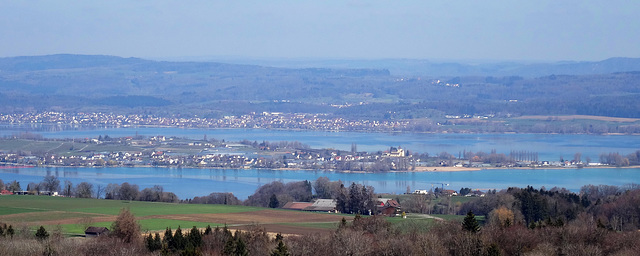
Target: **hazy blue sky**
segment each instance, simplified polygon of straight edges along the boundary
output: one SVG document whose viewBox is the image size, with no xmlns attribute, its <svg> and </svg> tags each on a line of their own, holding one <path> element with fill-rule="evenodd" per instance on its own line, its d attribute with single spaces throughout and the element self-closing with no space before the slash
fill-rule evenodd
<svg viewBox="0 0 640 256">
<path fill-rule="evenodd" d="M 97 54 L 144 57 L 217 56 L 298 58 L 341 58 L 374 59 L 383 58 L 511 60 L 599 60 L 611 57 L 640 57 L 640 1 L 630 0 L 541 0 L 529 1 L 503 0 L 489 1 L 483 0 L 403 1 L 399 0 L 369 1 L 326 0 L 304 1 L 261 0 L 257 1 L 93 1 L 40 0 L 24 1 L 2 0 L 0 4 L 0 56 L 36 55 L 62 53 Z"/>
</svg>

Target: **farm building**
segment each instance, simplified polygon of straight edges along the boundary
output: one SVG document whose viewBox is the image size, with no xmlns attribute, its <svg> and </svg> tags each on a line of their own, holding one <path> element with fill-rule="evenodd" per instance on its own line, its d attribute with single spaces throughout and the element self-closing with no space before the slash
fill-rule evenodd
<svg viewBox="0 0 640 256">
<path fill-rule="evenodd" d="M 106 227 L 88 227 L 85 231 L 85 237 L 97 237 L 103 235 L 107 235 L 109 231 Z"/>
<path fill-rule="evenodd" d="M 336 210 L 336 200 L 334 199 L 317 199 L 312 205 L 304 209 L 306 211 L 331 212 L 335 212 Z"/>
<path fill-rule="evenodd" d="M 379 198 L 377 202 L 377 213 L 381 215 L 392 216 L 396 216 L 398 213 L 400 209 L 400 205 L 396 200 L 392 199 Z"/>
<path fill-rule="evenodd" d="M 308 211 L 325 212 L 336 212 L 336 199 L 317 199 L 314 203 L 308 202 L 289 202 L 282 207 L 283 209 L 296 210 Z"/>
</svg>

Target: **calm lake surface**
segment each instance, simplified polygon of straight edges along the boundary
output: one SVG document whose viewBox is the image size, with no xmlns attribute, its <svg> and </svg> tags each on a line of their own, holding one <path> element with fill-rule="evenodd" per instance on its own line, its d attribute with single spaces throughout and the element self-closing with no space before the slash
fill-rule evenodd
<svg viewBox="0 0 640 256">
<path fill-rule="evenodd" d="M 141 189 L 155 185 L 162 185 L 166 191 L 175 192 L 181 199 L 206 195 L 212 192 L 232 192 L 239 198 L 244 199 L 255 192 L 259 186 L 274 181 L 288 182 L 306 180 L 312 181 L 320 177 L 325 176 L 332 180 L 341 180 L 346 184 L 353 182 L 374 186 L 377 192 L 404 193 L 409 185 L 410 189 L 430 189 L 434 186 L 441 187 L 443 182 L 446 188 L 457 190 L 463 187 L 469 187 L 475 189 L 504 189 L 512 186 L 523 187 L 530 185 L 537 188 L 544 186 L 548 189 L 557 186 L 576 192 L 584 185 L 591 184 L 622 185 L 633 183 L 640 183 L 640 168 L 554 169 L 510 169 L 452 172 L 373 173 L 342 173 L 326 171 L 287 171 L 256 169 L 240 170 L 212 169 L 138 168 L 119 167 L 115 168 L 53 168 L 35 167 L 30 168 L 0 169 L 0 178 L 6 182 L 14 180 L 18 180 L 24 190 L 29 182 L 39 182 L 47 175 L 56 175 L 61 181 L 68 180 L 75 184 L 86 181 L 95 185 L 105 186 L 109 183 L 119 183 L 127 182 L 139 185 Z"/>
<path fill-rule="evenodd" d="M 61 180 L 69 180 L 75 184 L 85 181 L 98 185 L 128 182 L 144 188 L 159 185 L 183 198 L 206 195 L 212 192 L 232 192 L 242 200 L 252 194 L 258 186 L 277 180 L 284 182 L 307 180 L 312 181 L 324 175 L 333 180 L 341 180 L 347 184 L 354 182 L 375 186 L 377 192 L 404 193 L 408 186 L 412 189 L 429 189 L 442 183 L 449 184 L 448 188 L 458 190 L 462 187 L 478 189 L 502 189 L 512 186 L 523 187 L 529 185 L 537 188 L 544 186 L 549 189 L 555 186 L 566 188 L 577 192 L 583 185 L 592 184 L 621 185 L 640 182 L 640 169 L 584 169 L 490 170 L 461 172 L 390 173 L 368 174 L 327 172 L 323 171 L 306 171 L 246 170 L 198 169 L 152 168 L 37 168 L 0 169 L 0 179 L 7 181 L 18 180 L 24 190 L 29 182 L 40 182 L 45 175 L 56 175 Z M 132 136 L 136 134 L 148 136 L 162 135 L 200 139 L 204 137 L 230 141 L 248 140 L 253 141 L 299 141 L 315 148 L 330 148 L 350 150 L 352 143 L 356 143 L 360 151 L 382 151 L 391 146 L 400 146 L 414 152 L 434 154 L 445 151 L 455 155 L 464 150 L 490 152 L 493 148 L 499 153 L 509 154 L 510 150 L 525 150 L 539 153 L 539 160 L 557 161 L 562 157 L 571 160 L 576 152 L 581 152 L 584 161 L 588 156 L 595 162 L 601 153 L 617 152 L 621 154 L 628 154 L 640 149 L 640 137 L 628 135 L 572 135 L 550 134 L 420 134 L 402 133 L 396 134 L 376 133 L 304 131 L 286 131 L 255 129 L 197 129 L 137 127 L 131 128 L 63 129 L 56 127 L 24 127 L 0 126 L 0 136 L 11 135 L 28 130 L 48 138 L 88 138 L 107 135 L 113 137 Z"/>
</svg>

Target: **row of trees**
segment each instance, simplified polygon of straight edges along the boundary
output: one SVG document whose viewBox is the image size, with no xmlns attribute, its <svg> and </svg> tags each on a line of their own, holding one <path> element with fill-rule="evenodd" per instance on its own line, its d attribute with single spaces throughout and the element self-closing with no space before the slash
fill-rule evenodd
<svg viewBox="0 0 640 256">
<path fill-rule="evenodd" d="M 172 192 L 165 192 L 162 186 L 156 185 L 150 188 L 146 188 L 140 191 L 138 185 L 132 184 L 127 183 L 129 182 L 125 182 L 121 184 L 109 183 L 105 188 L 105 199 L 122 200 L 136 200 L 140 201 L 161 202 L 178 202 L 179 198 Z"/>
<path fill-rule="evenodd" d="M 104 193 L 104 199 L 123 200 L 133 200 L 157 202 L 178 202 L 179 198 L 172 192 L 165 192 L 162 186 L 156 185 L 150 188 L 139 189 L 138 185 L 132 184 L 125 182 L 121 184 L 110 183 L 105 188 L 101 185 L 94 186 L 93 184 L 86 182 L 81 182 L 74 186 L 71 181 L 65 180 L 61 187 L 60 181 L 56 176 L 46 175 L 41 183 L 30 182 L 26 188 L 29 193 L 34 195 L 38 195 L 44 192 L 49 193 L 58 192 L 63 196 L 83 198 L 101 198 Z M 5 184 L 0 178 L 0 190 L 5 189 L 14 193 L 22 190 L 20 182 L 15 180 Z"/>
<path fill-rule="evenodd" d="M 57 192 L 65 196 L 72 196 L 82 198 L 90 198 L 94 196 L 99 197 L 102 192 L 102 187 L 98 186 L 94 191 L 94 187 L 91 183 L 85 182 L 81 182 L 75 186 L 69 181 L 65 180 L 62 186 L 60 185 L 60 181 L 56 176 L 48 175 L 39 183 L 31 182 L 27 185 L 26 190 L 29 194 L 37 195 L 45 192 L 50 194 Z M 0 178 L 0 190 L 5 189 L 14 193 L 22 191 L 22 188 L 19 181 L 15 180 L 5 184 Z"/>
<path fill-rule="evenodd" d="M 225 193 L 215 192 L 205 196 L 199 197 L 195 197 L 192 199 L 187 199 L 181 202 L 187 203 L 200 204 L 213 204 L 236 205 L 241 205 L 243 202 L 231 193 Z"/>
<path fill-rule="evenodd" d="M 271 150 L 276 151 L 274 150 L 291 149 L 297 150 L 300 149 L 309 149 L 310 147 L 309 145 L 301 143 L 302 142 L 296 141 L 282 141 L 274 142 L 264 141 L 260 143 L 259 144 L 256 140 L 252 142 L 245 139 L 239 143 L 246 145 L 249 145 L 255 148 L 260 148 L 263 150 Z"/>
<path fill-rule="evenodd" d="M 640 150 L 639 150 L 625 156 L 620 154 L 616 152 L 612 152 L 607 154 L 601 154 L 599 158 L 601 164 L 606 164 L 620 167 L 624 166 L 635 165 L 640 165 Z"/>
</svg>

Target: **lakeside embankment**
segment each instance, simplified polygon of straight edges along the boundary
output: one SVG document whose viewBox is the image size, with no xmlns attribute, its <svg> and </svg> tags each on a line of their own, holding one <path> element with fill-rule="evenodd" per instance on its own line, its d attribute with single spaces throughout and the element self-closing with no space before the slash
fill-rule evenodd
<svg viewBox="0 0 640 256">
<path fill-rule="evenodd" d="M 589 169 L 640 169 L 640 165 L 633 165 L 629 166 L 606 166 L 572 167 L 551 166 L 525 167 L 465 167 L 441 166 L 415 167 L 415 170 L 388 171 L 388 173 L 401 173 L 424 172 L 464 172 L 490 170 L 534 170 L 538 169 L 551 170 L 566 170 Z M 157 168 L 180 169 L 185 169 L 204 170 L 208 169 L 217 170 L 247 170 L 247 168 L 235 168 L 213 167 L 181 166 L 162 166 L 144 165 L 122 166 L 72 166 L 42 165 L 37 166 L 29 165 L 4 165 L 5 163 L 0 163 L 0 169 L 23 168 L 32 168 L 36 167 L 53 168 L 87 168 L 91 169 L 112 168 Z M 377 173 L 375 172 L 357 171 L 326 169 L 283 168 L 248 168 L 258 170 L 262 169 L 266 170 L 285 171 L 322 171 L 342 173 L 360 173 L 364 174 L 369 173 Z"/>
</svg>

